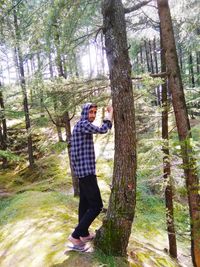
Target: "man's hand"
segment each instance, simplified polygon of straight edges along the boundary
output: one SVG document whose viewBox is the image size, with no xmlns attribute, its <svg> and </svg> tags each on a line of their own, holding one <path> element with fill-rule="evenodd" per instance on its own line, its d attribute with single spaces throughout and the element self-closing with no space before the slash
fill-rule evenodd
<svg viewBox="0 0 200 267">
<path fill-rule="evenodd" d="M 107 119 L 111 121 L 112 121 L 113 117 L 113 107 L 111 106 L 109 106 L 105 109 L 107 110 L 105 115 L 105 119 Z"/>
</svg>

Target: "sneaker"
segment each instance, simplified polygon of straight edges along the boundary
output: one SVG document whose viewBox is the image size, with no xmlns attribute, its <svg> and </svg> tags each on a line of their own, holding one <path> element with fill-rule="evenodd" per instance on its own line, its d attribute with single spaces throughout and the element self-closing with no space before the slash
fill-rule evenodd
<svg viewBox="0 0 200 267">
<path fill-rule="evenodd" d="M 74 238 L 70 235 L 68 239 L 74 246 L 78 246 L 81 247 L 82 246 L 83 247 L 84 246 L 84 242 L 83 242 L 79 239 Z"/>
<path fill-rule="evenodd" d="M 85 244 L 83 245 L 71 245 L 73 246 L 69 245 L 68 246 L 70 249 L 71 250 L 75 251 L 84 252 L 88 250 L 88 246 L 87 248 Z"/>
<path fill-rule="evenodd" d="M 89 236 L 84 237 L 80 237 L 80 240 L 84 243 L 92 241 L 95 237 L 96 235 L 92 233 L 92 234 L 87 235 Z"/>
</svg>

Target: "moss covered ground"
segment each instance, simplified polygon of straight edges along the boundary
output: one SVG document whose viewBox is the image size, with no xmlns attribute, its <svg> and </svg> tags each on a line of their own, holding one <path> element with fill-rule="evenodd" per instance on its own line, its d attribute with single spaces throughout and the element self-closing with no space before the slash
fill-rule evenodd
<svg viewBox="0 0 200 267">
<path fill-rule="evenodd" d="M 138 156 L 141 163 L 145 160 L 146 166 L 138 169 L 137 203 L 136 212 L 128 249 L 128 259 L 107 256 L 91 248 L 87 253 L 80 253 L 67 251 L 67 239 L 77 222 L 78 197 L 74 199 L 67 155 L 66 144 L 54 142 L 48 149 L 47 155 L 37 160 L 35 168 L 31 170 L 23 165 L 0 172 L 0 187 L 10 194 L 1 196 L 0 205 L 0 267 L 48 267 L 57 266 L 61 267 L 96 266 L 121 267 L 125 266 L 152 267 L 174 267 L 178 266 L 187 267 L 191 266 L 189 251 L 188 224 L 188 212 L 186 207 L 176 200 L 175 207 L 176 223 L 178 235 L 178 262 L 170 258 L 168 254 L 168 244 L 165 223 L 165 207 L 163 198 L 162 183 L 157 180 L 152 180 L 152 171 L 154 177 L 159 177 L 158 169 L 153 170 L 152 160 L 147 160 L 149 149 L 153 149 L 151 156 L 155 153 L 158 158 L 157 151 L 152 144 L 148 144 L 148 149 L 145 145 Z M 108 204 L 112 176 L 113 154 L 112 135 L 106 137 L 100 136 L 96 138 L 97 164 L 97 169 L 99 185 L 101 190 L 105 208 Z M 91 230 L 94 231 L 100 227 L 104 212 L 92 224 Z M 157 187 L 152 186 L 153 182 Z"/>
</svg>

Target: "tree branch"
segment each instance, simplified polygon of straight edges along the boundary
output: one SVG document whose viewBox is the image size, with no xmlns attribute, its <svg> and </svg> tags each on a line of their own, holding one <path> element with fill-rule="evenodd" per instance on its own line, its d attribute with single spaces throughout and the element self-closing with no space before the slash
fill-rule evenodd
<svg viewBox="0 0 200 267">
<path fill-rule="evenodd" d="M 161 78 L 165 78 L 170 74 L 167 72 L 162 72 L 158 73 L 150 73 L 149 76 L 153 78 L 158 78 L 156 77 Z M 133 80 L 141 80 L 144 78 L 140 76 L 135 76 L 137 77 L 132 77 Z"/>
<path fill-rule="evenodd" d="M 2 20 L 8 15 L 10 14 L 8 13 L 12 13 L 10 12 L 17 7 L 23 0 L 20 0 L 8 10 L 2 18 Z"/>
<path fill-rule="evenodd" d="M 153 0 L 146 0 L 148 1 L 144 1 L 137 4 L 129 8 L 124 8 L 124 13 L 126 14 L 137 10 L 151 2 Z"/>
</svg>

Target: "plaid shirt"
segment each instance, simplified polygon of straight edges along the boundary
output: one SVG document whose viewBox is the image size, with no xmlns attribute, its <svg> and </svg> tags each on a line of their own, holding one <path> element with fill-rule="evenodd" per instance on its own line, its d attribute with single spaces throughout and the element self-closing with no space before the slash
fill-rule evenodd
<svg viewBox="0 0 200 267">
<path fill-rule="evenodd" d="M 83 106 L 83 109 L 81 114 L 81 118 L 74 127 L 71 140 L 71 146 L 70 153 L 72 165 L 75 174 L 78 178 L 82 178 L 91 174 L 96 174 L 95 161 L 95 155 L 93 139 L 93 134 L 99 133 L 102 134 L 106 133 L 110 128 L 111 130 L 112 125 L 111 121 L 107 120 L 103 120 L 103 123 L 101 127 L 97 127 L 88 121 L 88 113 L 90 108 L 92 104 L 88 103 Z"/>
</svg>

